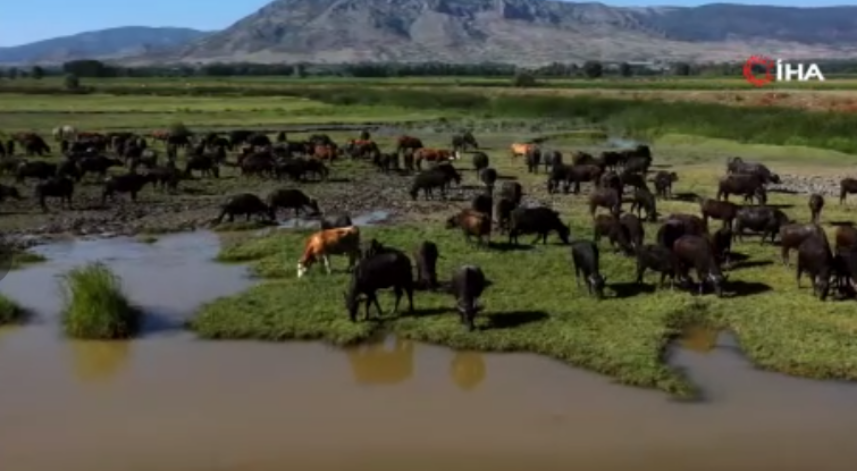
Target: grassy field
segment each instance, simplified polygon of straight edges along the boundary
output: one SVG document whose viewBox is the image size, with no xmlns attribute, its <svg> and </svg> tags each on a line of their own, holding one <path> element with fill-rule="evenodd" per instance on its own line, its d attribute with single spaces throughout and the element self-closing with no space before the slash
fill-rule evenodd
<svg viewBox="0 0 857 471">
<path fill-rule="evenodd" d="M 753 237 L 733 249 L 749 257 L 730 269 L 728 296 L 722 299 L 634 285 L 634 260 L 614 254 L 606 243 L 602 244 L 602 267 L 610 286 L 608 299 L 596 302 L 575 286 L 568 247 L 562 247 L 554 236 L 548 246 L 525 247 L 518 251 L 478 250 L 466 245 L 460 232 L 445 230 L 440 220 L 456 211 L 452 206 L 428 223 L 366 228 L 362 235 L 410 252 L 423 239 L 437 243 L 444 258 L 440 260 L 439 275 L 446 280 L 453 268 L 465 263 L 479 264 L 494 284 L 482 298 L 487 308 L 478 323 L 483 329 L 470 335 L 458 323 L 452 298 L 446 294 L 418 293 L 415 298 L 416 316 L 392 317 L 392 295 L 382 295 L 382 305 L 387 313 L 381 322 L 349 323 L 340 293 L 345 289 L 348 276 L 340 271 L 329 278 L 316 267 L 306 279 L 297 280 L 294 271 L 307 233 L 289 230 L 263 237 L 234 237 L 219 257 L 221 261 L 247 263 L 264 282 L 246 292 L 204 306 L 191 326 L 201 337 L 278 340 L 323 339 L 339 345 L 361 342 L 387 331 L 403 337 L 471 350 L 535 352 L 612 376 L 622 383 L 664 390 L 678 396 L 694 396 L 695 387 L 664 363 L 667 342 L 689 326 L 705 325 L 735 330 L 748 356 L 760 367 L 808 377 L 857 379 L 857 346 L 850 339 L 857 331 L 853 302 L 818 302 L 808 288 L 796 289 L 793 270 L 779 265 L 777 247 L 763 246 Z M 841 173 L 857 161 L 854 156 L 815 149 L 757 145 L 745 146 L 733 142 L 682 135 L 667 135 L 655 143 L 656 162 L 680 174 L 676 191 L 710 195 L 728 154 L 761 159 L 782 173 L 817 174 L 821 162 L 826 173 Z M 510 161 L 503 144 L 516 136 L 496 137 L 486 139 L 493 165 L 502 175 L 518 177 L 530 200 L 553 206 L 571 226 L 573 238 L 591 238 L 591 227 L 582 197 L 546 194 L 543 175 L 534 176 L 523 173 L 521 161 Z M 805 196 L 773 194 L 771 203 L 790 205 L 786 211 L 798 221 L 809 221 Z M 829 202 L 823 220 L 854 220 L 855 211 Z M 659 213 L 699 212 L 695 203 L 660 201 Z M 548 143 L 567 152 L 571 149 L 599 150 L 576 141 L 559 139 Z M 647 223 L 647 239 L 652 240 L 658 226 Z M 333 258 L 334 267 L 344 269 L 345 259 Z M 468 173 L 465 184 L 476 178 Z"/>
</svg>

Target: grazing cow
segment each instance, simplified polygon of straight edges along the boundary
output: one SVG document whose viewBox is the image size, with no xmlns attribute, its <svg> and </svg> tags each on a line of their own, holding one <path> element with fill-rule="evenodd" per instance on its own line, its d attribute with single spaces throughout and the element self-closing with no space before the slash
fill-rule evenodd
<svg viewBox="0 0 857 471">
<path fill-rule="evenodd" d="M 533 146 L 527 149 L 525 156 L 525 160 L 528 172 L 531 173 L 538 173 L 538 169 L 541 162 L 542 155 L 539 147 Z"/>
<path fill-rule="evenodd" d="M 422 171 L 414 177 L 409 193 L 413 200 L 417 199 L 420 189 L 424 194 L 424 198 L 427 200 L 434 197 L 433 192 L 436 189 L 440 190 L 441 199 L 446 199 L 446 193 L 447 187 L 455 179 L 442 170 L 441 166 Z"/>
<path fill-rule="evenodd" d="M 657 196 L 666 199 L 672 199 L 672 184 L 678 181 L 678 175 L 674 172 L 659 171 L 652 180 L 654 184 Z"/>
<path fill-rule="evenodd" d="M 823 229 L 819 226 L 815 224 L 788 224 L 780 227 L 779 232 L 781 251 L 781 260 L 784 265 L 789 266 L 789 254 L 792 249 L 798 249 L 801 244 L 808 238 L 823 233 Z"/>
<path fill-rule="evenodd" d="M 160 187 L 163 189 L 177 190 L 178 183 L 181 178 L 181 173 L 172 162 L 168 162 L 166 166 L 158 166 L 148 169 L 147 173 L 151 178 L 153 186 L 156 188 Z"/>
<path fill-rule="evenodd" d="M 66 206 L 68 209 L 72 209 L 72 199 L 74 192 L 74 181 L 66 177 L 51 177 L 36 184 L 34 191 L 35 198 L 39 201 L 40 206 L 44 212 L 48 211 L 46 203 L 47 197 L 59 198 L 62 206 Z"/>
<path fill-rule="evenodd" d="M 538 148 L 538 145 L 533 143 L 514 143 L 510 145 L 511 155 L 512 158 L 526 156 L 528 152 L 531 148 Z"/>
<path fill-rule="evenodd" d="M 811 212 L 811 221 L 815 224 L 819 223 L 820 215 L 825 203 L 825 201 L 822 195 L 815 193 L 809 196 L 808 205 Z"/>
<path fill-rule="evenodd" d="M 289 188 L 282 188 L 271 191 L 266 198 L 267 205 L 270 209 L 272 215 L 272 219 L 276 219 L 276 216 L 279 209 L 294 209 L 296 219 L 300 217 L 300 213 L 308 208 L 312 211 L 309 215 L 317 215 L 321 213 L 317 200 L 310 197 L 300 190 Z"/>
<path fill-rule="evenodd" d="M 479 246 L 484 246 L 486 236 L 490 241 L 491 229 L 491 219 L 490 215 L 470 209 L 465 209 L 458 213 L 448 218 L 446 222 L 447 229 L 460 228 L 462 231 L 468 244 L 472 243 L 472 237 L 476 237 Z"/>
<path fill-rule="evenodd" d="M 245 220 L 249 221 L 252 215 L 256 215 L 268 220 L 274 220 L 273 214 L 269 206 L 262 201 L 258 196 L 250 193 L 244 193 L 230 196 L 225 203 L 221 206 L 221 212 L 215 220 L 215 224 L 221 223 L 224 217 L 228 217 L 228 222 L 233 222 L 236 215 L 245 215 Z"/>
<path fill-rule="evenodd" d="M 552 194 L 559 190 L 560 184 L 562 184 L 562 189 L 563 193 L 568 194 L 570 189 L 570 185 L 571 179 L 570 180 L 571 166 L 562 163 L 551 168 L 547 181 L 547 189 L 549 194 Z"/>
<path fill-rule="evenodd" d="M 516 207 L 513 201 L 505 197 L 500 197 L 495 201 L 493 209 L 492 218 L 493 221 L 496 225 L 500 233 L 507 233 L 510 227 L 511 215 L 512 212 Z"/>
<path fill-rule="evenodd" d="M 628 233 L 629 239 L 633 247 L 636 248 L 642 246 L 645 238 L 645 230 L 642 223 L 638 217 L 633 214 L 625 213 L 619 219 L 620 224 L 624 227 L 626 232 Z"/>
<path fill-rule="evenodd" d="M 516 207 L 520 205 L 522 200 L 523 194 L 523 188 L 521 184 L 517 182 L 503 182 L 500 189 L 500 197 L 505 198 L 512 202 Z"/>
<path fill-rule="evenodd" d="M 415 150 L 414 155 L 417 169 L 421 169 L 423 160 L 424 161 L 435 163 L 445 162 L 456 159 L 456 154 L 451 151 L 445 149 L 425 148 L 426 147 Z"/>
<path fill-rule="evenodd" d="M 357 226 L 331 229 L 318 231 L 307 238 L 304 251 L 297 265 L 297 277 L 302 278 L 316 261 L 322 261 L 328 274 L 332 272 L 329 259 L 329 255 L 347 255 L 349 259 L 349 269 L 351 269 L 360 258 L 361 254 L 360 245 L 360 232 Z"/>
<path fill-rule="evenodd" d="M 478 173 L 484 169 L 488 168 L 490 164 L 490 160 L 488 155 L 483 152 L 477 152 L 472 155 L 472 162 L 474 170 Z"/>
<path fill-rule="evenodd" d="M 722 265 L 730 263 L 730 258 L 732 245 L 733 235 L 731 228 L 727 227 L 722 227 L 714 232 L 710 237 L 715 253 L 716 260 Z"/>
<path fill-rule="evenodd" d="M 642 217 L 641 215 L 644 209 L 646 214 L 646 219 L 650 222 L 654 222 L 657 220 L 656 197 L 646 188 L 637 188 L 634 192 L 632 203 L 630 210 L 632 212 L 636 211 L 638 217 Z"/>
<path fill-rule="evenodd" d="M 43 161 L 23 161 L 18 166 L 16 170 L 15 181 L 20 184 L 25 183 L 27 178 L 33 178 L 41 180 L 49 179 L 57 174 L 58 167 L 57 164 Z"/>
<path fill-rule="evenodd" d="M 718 183 L 718 187 L 717 200 L 723 200 L 728 201 L 729 195 L 739 195 L 744 196 L 744 200 L 748 201 L 755 197 L 760 204 L 765 204 L 767 199 L 763 179 L 757 175 L 751 174 L 733 174 L 721 178 Z"/>
<path fill-rule="evenodd" d="M 341 213 L 330 215 L 323 216 L 320 222 L 320 229 L 325 230 L 338 228 L 349 227 L 354 225 L 348 213 Z"/>
<path fill-rule="evenodd" d="M 667 217 L 657 232 L 656 238 L 659 245 L 671 249 L 676 241 L 683 236 L 688 235 L 703 236 L 707 236 L 707 231 L 702 219 L 694 215 L 682 214 L 672 214 Z"/>
<path fill-rule="evenodd" d="M 398 154 L 394 153 L 378 153 L 373 156 L 372 161 L 375 166 L 382 172 L 387 173 L 398 168 Z"/>
<path fill-rule="evenodd" d="M 840 195 L 839 199 L 840 205 L 845 204 L 847 195 L 852 194 L 857 194 L 857 179 L 853 178 L 843 178 L 840 182 Z"/>
<path fill-rule="evenodd" d="M 593 295 L 598 299 L 604 298 L 604 289 L 607 278 L 600 274 L 599 259 L 599 251 L 597 246 L 594 242 L 586 240 L 578 240 L 571 243 L 571 249 L 577 287 L 581 287 L 581 273 L 584 277 L 589 295 Z"/>
<path fill-rule="evenodd" d="M 760 163 L 743 161 L 740 157 L 735 157 L 727 161 L 727 173 L 732 174 L 740 174 L 758 176 L 765 184 L 770 183 L 779 184 L 780 180 L 779 176 L 773 173 L 764 165 Z"/>
<path fill-rule="evenodd" d="M 572 154 L 572 165 L 592 165 L 601 166 L 602 162 L 596 158 L 592 155 L 588 153 L 580 151 L 577 151 Z"/>
<path fill-rule="evenodd" d="M 740 208 L 736 213 L 735 224 L 735 235 L 739 240 L 743 240 L 744 230 L 747 229 L 761 234 L 761 244 L 764 244 L 769 235 L 771 239 L 771 243 L 774 243 L 779 232 L 781 226 L 789 223 L 789 219 L 782 210 L 767 206 L 753 206 Z"/>
<path fill-rule="evenodd" d="M 722 272 L 716 256 L 716 250 L 709 238 L 693 235 L 685 235 L 676 240 L 672 248 L 679 262 L 680 276 L 684 279 L 689 280 L 689 268 L 694 268 L 697 274 L 698 282 L 698 294 L 703 295 L 705 284 L 710 284 L 719 298 L 723 293 L 723 284 L 726 279 Z"/>
<path fill-rule="evenodd" d="M 486 187 L 489 194 L 493 194 L 495 184 L 498 177 L 497 171 L 492 168 L 485 168 L 480 173 L 480 179 Z"/>
<path fill-rule="evenodd" d="M 622 197 L 624 193 L 624 186 L 619 176 L 616 172 L 612 171 L 608 171 L 602 175 L 600 179 L 599 184 L 602 188 L 611 188 L 617 191 L 618 195 Z"/>
<path fill-rule="evenodd" d="M 621 183 L 623 187 L 627 186 L 636 189 L 644 189 L 650 191 L 646 182 L 644 174 L 639 173 L 630 171 L 626 169 L 619 174 L 619 178 Z"/>
<path fill-rule="evenodd" d="M 460 316 L 461 323 L 465 325 L 469 331 L 475 330 L 474 320 L 475 316 L 483 307 L 479 305 L 478 300 L 482 294 L 487 284 L 485 276 L 480 267 L 473 265 L 464 265 L 454 270 L 452 275 L 451 284 L 451 292 L 456 300 L 456 306 Z"/>
<path fill-rule="evenodd" d="M 122 175 L 114 175 L 107 178 L 104 183 L 102 194 L 102 205 L 106 204 L 108 197 L 115 201 L 115 193 L 130 193 L 131 201 L 136 203 L 138 194 L 146 184 L 152 182 L 153 178 L 148 174 L 129 173 Z"/>
<path fill-rule="evenodd" d="M 439 251 L 437 245 L 430 241 L 423 241 L 416 250 L 414 256 L 416 263 L 416 268 L 417 278 L 416 283 L 418 287 L 426 289 L 433 290 L 439 286 L 437 278 L 437 273 L 436 268 L 439 257 Z"/>
<path fill-rule="evenodd" d="M 423 147 L 424 147 L 422 141 L 418 138 L 410 136 L 404 135 L 398 138 L 397 143 L 396 153 L 403 153 L 408 150 L 415 151 Z"/>
<path fill-rule="evenodd" d="M 571 191 L 575 194 L 580 194 L 580 184 L 583 182 L 592 182 L 597 185 L 598 182 L 604 172 L 603 168 L 596 165 L 586 164 L 588 165 L 572 165 L 567 172 L 566 178 L 573 186 Z"/>
<path fill-rule="evenodd" d="M 105 156 L 97 155 L 82 158 L 77 162 L 81 177 L 85 177 L 87 173 L 91 173 L 95 174 L 101 179 L 105 178 L 108 170 L 113 167 L 120 167 L 124 164 L 119 159 L 111 158 Z"/>
<path fill-rule="evenodd" d="M 849 225 L 838 226 L 835 233 L 835 247 L 837 252 L 842 252 L 850 250 L 857 249 L 857 229 L 856 227 Z"/>
<path fill-rule="evenodd" d="M 478 149 L 479 147 L 478 143 L 473 135 L 470 131 L 466 131 L 466 132 L 452 136 L 451 143 L 452 148 L 456 151 L 466 151 L 471 148 Z"/>
<path fill-rule="evenodd" d="M 705 198 L 700 200 L 700 210 L 704 222 L 707 227 L 709 218 L 722 221 L 724 227 L 732 228 L 734 220 L 740 207 L 732 202 L 715 200 L 710 198 Z"/>
<path fill-rule="evenodd" d="M 187 159 L 184 173 L 186 178 L 192 177 L 192 171 L 200 171 L 203 177 L 208 176 L 219 178 L 219 165 L 216 158 L 212 155 L 194 155 Z"/>
<path fill-rule="evenodd" d="M 611 214 L 618 216 L 621 211 L 621 199 L 617 191 L 611 188 L 597 188 L 589 195 L 589 211 L 591 216 L 594 217 L 597 208 L 602 207 L 608 209 Z"/>
<path fill-rule="evenodd" d="M 409 304 L 409 312 L 414 313 L 413 298 L 414 284 L 411 260 L 403 253 L 397 250 L 391 250 L 368 257 L 359 262 L 352 273 L 348 289 L 344 296 L 346 306 L 351 321 L 356 322 L 361 294 L 365 296 L 365 319 L 369 319 L 370 306 L 374 303 L 379 316 L 383 314 L 377 296 L 377 291 L 381 289 L 393 288 L 395 296 L 394 313 L 398 312 L 399 307 L 403 293 L 407 293 Z M 351 228 L 340 228 L 333 231 L 344 231 Z M 325 265 L 329 265 L 325 256 Z"/>
<path fill-rule="evenodd" d="M 490 216 L 492 214 L 493 206 L 493 199 L 491 195 L 483 193 L 475 196 L 471 201 L 471 207 L 473 210 Z"/>
<path fill-rule="evenodd" d="M 552 231 L 556 231 L 563 244 L 569 244 L 569 239 L 570 231 L 569 227 L 560 220 L 559 213 L 549 208 L 543 207 L 525 208 L 519 207 L 512 211 L 510 217 L 509 244 L 519 245 L 518 236 L 522 234 L 538 234 L 532 244 L 536 244 L 540 239 L 543 244 L 547 244 L 547 236 Z"/>
<path fill-rule="evenodd" d="M 798 248 L 798 258 L 796 272 L 796 284 L 800 290 L 802 274 L 807 273 L 811 277 L 814 294 L 822 301 L 826 300 L 830 289 L 830 280 L 835 274 L 835 261 L 825 234 L 813 235 L 802 242 Z"/>
<path fill-rule="evenodd" d="M 602 237 L 607 237 L 612 247 L 623 251 L 627 255 L 633 255 L 634 251 L 632 245 L 629 231 L 620 221 L 615 215 L 597 215 L 594 220 L 593 238 L 594 242 L 599 243 Z"/>
<path fill-rule="evenodd" d="M 857 249 L 852 249 L 837 252 L 834 256 L 834 267 L 836 274 L 837 284 L 841 292 L 845 292 L 850 288 L 852 294 L 857 291 Z"/>
<path fill-rule="evenodd" d="M 637 273 L 636 284 L 642 284 L 644 275 L 647 270 L 652 270 L 661 274 L 659 286 L 664 287 L 666 278 L 670 277 L 670 286 L 673 287 L 675 282 L 675 278 L 679 271 L 679 262 L 677 257 L 671 249 L 658 245 L 651 244 L 638 247 L 636 252 L 637 258 Z"/>
</svg>

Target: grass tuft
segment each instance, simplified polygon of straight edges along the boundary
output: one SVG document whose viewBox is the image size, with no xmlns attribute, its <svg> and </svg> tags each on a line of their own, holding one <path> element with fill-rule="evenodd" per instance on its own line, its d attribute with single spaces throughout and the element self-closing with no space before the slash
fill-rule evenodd
<svg viewBox="0 0 857 471">
<path fill-rule="evenodd" d="M 6 296 L 0 295 L 0 326 L 7 325 L 20 324 L 27 320 L 28 312 L 15 302 Z"/>
<path fill-rule="evenodd" d="M 130 303 L 123 291 L 120 279 L 105 265 L 98 262 L 81 267 L 76 268 L 64 275 L 62 281 L 64 289 L 65 303 L 62 319 L 62 324 L 66 335 L 76 338 L 87 339 L 100 339 L 105 340 L 131 338 L 140 330 L 141 312 Z"/>
</svg>

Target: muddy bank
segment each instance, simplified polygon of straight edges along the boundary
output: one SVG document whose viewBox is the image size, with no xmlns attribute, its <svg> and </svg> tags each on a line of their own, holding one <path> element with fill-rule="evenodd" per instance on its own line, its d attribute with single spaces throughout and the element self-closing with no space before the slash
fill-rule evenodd
<svg viewBox="0 0 857 471">
<path fill-rule="evenodd" d="M 519 470 L 535 465 L 541 469 L 663 470 L 852 469 L 857 453 L 850 441 L 857 428 L 857 385 L 809 381 L 753 370 L 729 337 L 701 331 L 702 340 L 684 342 L 671 359 L 707 392 L 708 403 L 681 404 L 666 400 L 663 394 L 610 384 L 610 380 L 532 355 L 492 355 L 454 351 L 396 339 L 344 351 L 313 343 L 200 342 L 176 328 L 203 301 L 242 290 L 251 284 L 243 267 L 218 265 L 210 261 L 217 252 L 217 238 L 209 233 L 166 236 L 154 244 L 138 244 L 122 238 L 70 242 L 36 248 L 51 259 L 48 263 L 8 274 L 0 289 L 40 315 L 33 325 L 0 332 L 0 383 L 4 386 L 0 408 L 0 450 L 4 471 L 107 471 L 131 465 L 133 469 L 183 471 L 191 469 L 280 470 L 287 466 L 313 470 L 354 469 L 390 470 L 483 469 Z M 76 265 L 103 259 L 122 277 L 132 299 L 155 316 L 142 339 L 127 343 L 73 342 L 61 340 L 56 327 L 60 304 L 55 277 Z"/>
<path fill-rule="evenodd" d="M 847 177 L 854 178 L 855 174 L 844 174 L 833 176 L 818 176 L 796 175 L 780 174 L 781 184 L 768 186 L 772 192 L 777 192 L 809 195 L 815 193 L 838 200 L 840 192 L 840 183 L 842 179 Z"/>
</svg>

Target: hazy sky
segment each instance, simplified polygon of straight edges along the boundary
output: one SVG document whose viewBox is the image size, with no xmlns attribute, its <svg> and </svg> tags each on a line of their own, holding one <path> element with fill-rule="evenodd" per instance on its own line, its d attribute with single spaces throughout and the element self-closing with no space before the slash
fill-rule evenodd
<svg viewBox="0 0 857 471">
<path fill-rule="evenodd" d="M 270 0 L 142 0 L 139 7 L 132 7 L 137 3 L 133 0 L 0 0 L 4 4 L 0 9 L 0 47 L 17 45 L 87 31 L 122 26 L 177 26 L 208 30 L 219 29 L 229 26 L 233 22 L 267 4 Z M 727 3 L 808 6 L 856 5 L 857 0 L 844 1 L 840 0 L 736 0 Z M 671 5 L 691 6 L 714 2 L 689 0 L 657 1 L 631 0 L 612 0 L 603 3 L 620 6 Z"/>
</svg>

